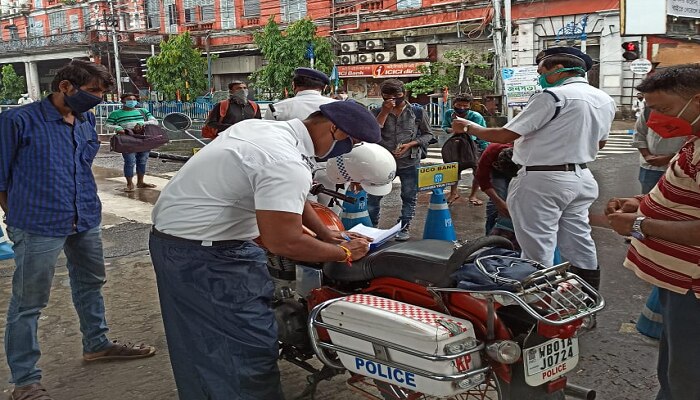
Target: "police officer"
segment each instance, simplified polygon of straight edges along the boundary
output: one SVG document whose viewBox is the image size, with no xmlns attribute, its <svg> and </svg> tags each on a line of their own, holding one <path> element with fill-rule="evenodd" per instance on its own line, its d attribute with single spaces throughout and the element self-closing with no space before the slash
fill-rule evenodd
<svg viewBox="0 0 700 400">
<path fill-rule="evenodd" d="M 265 119 L 272 120 L 287 121 L 295 118 L 304 119 L 313 112 L 318 111 L 320 106 L 337 100 L 321 95 L 322 91 L 330 84 L 330 80 L 328 76 L 322 72 L 314 69 L 302 67 L 295 69 L 292 84 L 295 96 L 281 101 L 272 105 L 267 111 L 265 115 Z"/>
<path fill-rule="evenodd" d="M 562 256 L 571 263 L 573 271 L 597 289 L 600 279 L 595 248 L 588 219 L 588 210 L 598 195 L 598 186 L 587 164 L 595 160 L 598 150 L 605 145 L 616 110 L 614 100 L 604 92 L 588 84 L 584 74 L 593 66 L 593 59 L 574 47 L 554 47 L 537 54 L 539 81 L 545 92 L 533 95 L 526 107 L 517 117 L 501 128 L 484 128 L 465 120 L 456 120 L 452 129 L 464 131 L 490 142 L 505 143 L 514 142 L 513 162 L 523 166 L 510 184 L 507 203 L 523 256 L 551 266 L 555 249 L 558 245 Z"/>
<path fill-rule="evenodd" d="M 270 305 L 275 287 L 266 267 L 266 252 L 252 240 L 258 238 L 270 252 L 290 259 L 313 262 L 358 260 L 368 252 L 368 238 L 348 233 L 353 240 L 344 241 L 342 233 L 328 230 L 305 199 L 311 185 L 310 159 L 318 157 L 323 159 L 345 154 L 359 141 L 376 142 L 380 141 L 380 129 L 374 117 L 360 105 L 348 102 L 331 102 L 303 120 L 273 121 L 250 119 L 234 125 L 192 157 L 163 190 L 153 210 L 153 226 L 150 238 L 150 251 L 156 274 L 164 325 L 180 400 L 275 400 L 283 398 L 277 365 L 278 351 L 275 317 Z M 303 234 L 303 226 L 315 231 L 317 238 Z"/>
</svg>

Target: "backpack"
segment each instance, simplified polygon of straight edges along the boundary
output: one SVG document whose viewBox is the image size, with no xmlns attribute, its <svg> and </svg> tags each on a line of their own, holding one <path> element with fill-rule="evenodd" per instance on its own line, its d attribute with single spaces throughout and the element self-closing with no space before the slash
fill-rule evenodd
<svg viewBox="0 0 700 400">
<path fill-rule="evenodd" d="M 423 108 L 420 104 L 416 103 L 412 103 L 410 104 L 416 118 L 415 122 L 418 128 L 415 134 L 416 139 L 418 135 L 419 128 L 421 124 L 423 116 Z M 425 159 L 428 154 L 427 146 L 421 144 L 419 147 L 420 159 Z M 429 143 L 436 143 L 435 138 Z"/>
<path fill-rule="evenodd" d="M 443 162 L 448 163 L 455 162 L 459 163 L 459 170 L 471 168 L 476 168 L 480 156 L 478 146 L 469 134 L 458 134 L 450 137 L 443 145 L 441 151 Z"/>
<path fill-rule="evenodd" d="M 225 117 L 227 113 L 230 106 L 230 102 L 228 98 L 219 102 L 219 118 L 218 122 L 221 123 Z M 203 138 L 214 139 L 218 136 L 218 130 L 205 124 L 202 128 L 201 132 Z M 248 100 L 249 103 L 253 109 L 255 115 L 257 114 L 259 107 L 254 101 Z"/>
</svg>

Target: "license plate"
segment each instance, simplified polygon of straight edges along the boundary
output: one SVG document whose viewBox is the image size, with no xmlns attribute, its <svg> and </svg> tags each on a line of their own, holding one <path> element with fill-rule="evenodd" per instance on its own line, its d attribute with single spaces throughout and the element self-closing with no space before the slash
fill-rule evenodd
<svg viewBox="0 0 700 400">
<path fill-rule="evenodd" d="M 526 383 L 531 386 L 537 386 L 549 381 L 553 380 L 570 371 L 578 364 L 579 356 L 578 338 L 570 338 L 568 339 L 553 339 L 534 347 L 525 349 L 523 358 L 524 362 Z"/>
</svg>

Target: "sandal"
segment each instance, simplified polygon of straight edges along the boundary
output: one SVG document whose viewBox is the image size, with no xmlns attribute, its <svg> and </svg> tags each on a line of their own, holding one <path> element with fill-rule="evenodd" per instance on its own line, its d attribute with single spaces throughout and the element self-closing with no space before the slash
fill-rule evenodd
<svg viewBox="0 0 700 400">
<path fill-rule="evenodd" d="M 459 195 L 456 196 L 451 199 L 448 199 L 448 205 L 451 205 L 456 201 L 462 197 Z"/>
<path fill-rule="evenodd" d="M 154 355 L 156 351 L 155 347 L 142 344 L 137 345 L 132 343 L 121 343 L 117 341 L 113 341 L 104 351 L 89 353 L 84 353 L 82 358 L 86 361 L 111 360 L 116 359 L 135 359 L 149 357 Z"/>
<path fill-rule="evenodd" d="M 483 201 L 477 198 L 473 198 L 469 199 L 470 204 L 476 206 L 480 206 L 484 204 Z"/>
<path fill-rule="evenodd" d="M 33 383 L 33 384 L 17 387 L 13 391 L 10 396 L 10 400 L 54 400 L 43 387 L 40 383 Z"/>
</svg>

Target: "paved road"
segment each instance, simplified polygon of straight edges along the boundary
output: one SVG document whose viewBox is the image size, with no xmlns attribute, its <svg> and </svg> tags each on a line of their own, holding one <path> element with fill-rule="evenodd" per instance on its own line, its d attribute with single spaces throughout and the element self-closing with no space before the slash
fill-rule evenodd
<svg viewBox="0 0 700 400">
<path fill-rule="evenodd" d="M 159 347 L 159 355 L 150 359 L 125 363 L 108 363 L 85 365 L 80 360 L 80 337 L 75 314 L 70 302 L 70 295 L 65 267 L 58 268 L 50 304 L 42 315 L 39 333 L 43 353 L 41 365 L 45 372 L 44 383 L 56 399 L 154 400 L 177 399 L 168 359 L 152 269 L 147 252 L 147 234 L 151 204 L 159 193 L 158 189 L 126 194 L 121 191 L 121 157 L 101 152 L 95 169 L 104 206 L 104 236 L 108 269 L 108 282 L 105 288 L 108 316 L 114 338 L 148 342 Z M 594 228 L 603 275 L 602 292 L 609 304 L 599 317 L 599 328 L 581 337 L 581 362 L 569 376 L 572 382 L 597 389 L 602 400 L 624 400 L 653 399 L 656 388 L 655 373 L 656 346 L 634 332 L 631 322 L 635 320 L 647 294 L 649 288 L 621 266 L 626 247 L 621 238 L 604 226 Z M 592 213 L 600 213 L 605 200 L 615 194 L 630 195 L 639 190 L 636 180 L 638 162 L 635 152 L 620 146 L 591 165 L 601 187 L 601 197 L 592 209 Z M 484 221 L 483 207 L 468 206 L 464 195 L 451 209 L 459 239 L 471 239 L 481 235 Z M 282 362 L 283 381 L 288 399 L 295 398 L 304 388 L 306 372 Z M 341 376 L 319 386 L 318 399 L 347 400 L 361 398 L 347 389 Z M 149 171 L 157 176 L 149 178 L 161 188 L 179 165 L 152 160 Z M 6 309 L 10 291 L 11 262 L 0 262 L 0 310 Z M 399 200 L 395 189 L 385 200 L 386 212 L 382 224 L 388 226 L 398 214 Z M 419 199 L 417 221 L 424 221 L 429 196 L 422 194 Z M 418 237 L 422 231 L 422 223 L 415 223 L 412 229 L 413 236 Z M 463 191 L 468 190 L 469 176 L 459 185 Z M 0 363 L 0 375 L 8 376 L 7 366 Z M 9 393 L 10 384 L 0 384 L 0 390 Z M 615 138 L 627 142 L 626 137 Z"/>
</svg>

